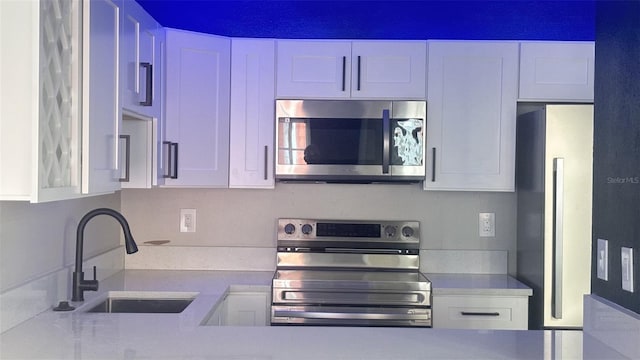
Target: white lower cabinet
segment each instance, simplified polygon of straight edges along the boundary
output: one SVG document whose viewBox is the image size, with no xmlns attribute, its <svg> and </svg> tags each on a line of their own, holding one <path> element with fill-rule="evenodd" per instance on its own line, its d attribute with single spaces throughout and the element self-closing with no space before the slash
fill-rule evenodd
<svg viewBox="0 0 640 360">
<path fill-rule="evenodd" d="M 523 330 L 528 330 L 528 296 L 505 296 L 483 295 L 433 295 L 432 312 L 433 328 L 464 329 Z"/>
<path fill-rule="evenodd" d="M 166 29 L 166 75 L 165 140 L 172 144 L 167 154 L 170 177 L 165 179 L 164 187 L 228 187 L 229 149 L 230 58 L 230 38 L 172 29 Z"/>
<path fill-rule="evenodd" d="M 203 325 L 214 326 L 266 326 L 270 324 L 270 293 L 268 290 L 262 291 L 237 291 L 231 290 L 225 297 L 225 299 L 216 307 L 214 311 L 204 323 Z"/>
<path fill-rule="evenodd" d="M 231 292 L 226 299 L 226 308 L 224 314 L 222 324 L 232 326 L 263 326 L 268 325 L 269 317 L 270 313 L 268 309 L 270 299 L 268 293 L 255 292 L 241 292 L 235 293 Z"/>
<path fill-rule="evenodd" d="M 427 108 L 427 168 L 424 186 L 425 190 L 468 191 L 515 191 L 515 134 L 518 81 L 518 54 L 519 44 L 514 42 L 456 41 L 428 41 Z"/>
</svg>

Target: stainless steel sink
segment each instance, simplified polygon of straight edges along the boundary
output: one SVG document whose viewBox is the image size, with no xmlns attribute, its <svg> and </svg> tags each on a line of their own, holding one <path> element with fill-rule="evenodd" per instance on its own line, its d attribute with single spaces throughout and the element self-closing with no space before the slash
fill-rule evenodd
<svg viewBox="0 0 640 360">
<path fill-rule="evenodd" d="M 87 312 L 94 313 L 181 313 L 193 301 L 195 296 L 191 293 L 177 295 L 173 293 L 170 297 L 166 294 L 150 293 L 148 294 L 111 292 L 105 300 L 90 308 Z"/>
</svg>

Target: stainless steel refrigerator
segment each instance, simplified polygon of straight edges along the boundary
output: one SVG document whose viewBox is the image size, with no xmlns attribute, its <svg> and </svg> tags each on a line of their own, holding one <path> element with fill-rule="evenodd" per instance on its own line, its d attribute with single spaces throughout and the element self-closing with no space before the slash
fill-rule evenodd
<svg viewBox="0 0 640 360">
<path fill-rule="evenodd" d="M 592 224 L 593 105 L 557 104 L 520 104 L 518 109 L 516 150 L 517 232 L 517 278 L 534 289 L 529 302 L 529 329 L 558 328 L 581 328 L 583 323 L 583 295 L 590 293 Z"/>
</svg>

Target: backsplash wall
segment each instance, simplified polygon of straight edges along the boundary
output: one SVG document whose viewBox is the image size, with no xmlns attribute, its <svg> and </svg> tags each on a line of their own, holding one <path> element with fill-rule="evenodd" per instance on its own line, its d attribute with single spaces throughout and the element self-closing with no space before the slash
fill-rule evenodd
<svg viewBox="0 0 640 360">
<path fill-rule="evenodd" d="M 95 208 L 106 207 L 120 210 L 120 192 L 112 195 L 89 197 L 80 199 L 33 204 L 27 202 L 9 201 L 0 201 L 0 293 L 6 290 L 23 284 L 33 279 L 73 264 L 75 260 L 75 245 L 77 224 L 84 214 Z M 84 250 L 85 259 L 116 247 L 120 244 L 120 225 L 114 220 L 105 216 L 99 216 L 91 221 L 86 228 Z"/>
<path fill-rule="evenodd" d="M 78 199 L 37 204 L 14 201 L 0 201 L 0 332 L 3 332 L 42 312 L 50 309 L 61 300 L 69 300 L 71 293 L 71 275 L 75 258 L 76 229 L 79 221 L 88 211 L 100 207 L 120 209 L 120 192 L 112 195 L 97 196 Z M 91 264 L 98 267 L 98 280 L 124 268 L 124 250 L 120 248 L 120 226 L 116 221 L 105 216 L 99 216 L 91 221 L 85 229 L 84 260 L 91 259 Z"/>
<path fill-rule="evenodd" d="M 186 246 L 275 248 L 276 219 L 280 217 L 292 217 L 328 219 L 348 219 L 417 220 L 421 222 L 422 249 L 507 250 L 508 254 L 508 270 L 511 275 L 515 272 L 515 240 L 516 232 L 515 217 L 516 199 L 514 193 L 460 192 L 430 192 L 422 190 L 421 185 L 398 185 L 300 184 L 278 183 L 275 190 L 219 189 L 181 189 L 123 190 L 121 208 L 130 223 L 138 244 L 153 240 L 171 240 L 167 245 Z M 478 233 L 478 212 L 494 212 L 496 219 L 496 236 L 491 238 L 479 238 Z M 179 215 L 182 208 L 197 209 L 196 233 L 179 233 Z"/>
</svg>

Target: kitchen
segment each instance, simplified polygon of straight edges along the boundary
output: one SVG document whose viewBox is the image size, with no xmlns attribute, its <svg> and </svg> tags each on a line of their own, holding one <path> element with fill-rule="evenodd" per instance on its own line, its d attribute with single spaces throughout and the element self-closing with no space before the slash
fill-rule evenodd
<svg viewBox="0 0 640 360">
<path fill-rule="evenodd" d="M 419 185 L 395 185 L 283 184 L 278 183 L 275 190 L 179 189 L 126 190 L 116 194 L 71 201 L 36 204 L 2 202 L 2 276 L 3 292 L 71 265 L 73 261 L 75 222 L 91 208 L 104 206 L 120 209 L 131 222 L 134 234 L 140 243 L 151 240 L 171 240 L 171 246 L 141 246 L 140 254 L 123 257 L 127 268 L 164 268 L 245 270 L 249 268 L 271 272 L 275 266 L 274 248 L 275 218 L 283 216 L 295 216 L 319 218 L 379 218 L 416 219 L 422 223 L 422 250 L 462 250 L 479 251 L 488 256 L 498 255 L 509 274 L 515 273 L 515 194 L 509 193 L 423 191 Z M 92 235 L 85 248 L 85 258 L 106 252 L 118 245 L 118 228 L 107 220 L 98 218 L 94 221 L 103 229 L 87 229 Z M 496 219 L 496 236 L 492 238 L 479 238 L 477 232 L 477 218 L 479 212 L 494 212 Z M 179 211 L 183 208 L 197 208 L 197 229 L 195 233 L 180 233 L 177 225 Z M 47 309 L 66 294 L 56 294 L 46 302 Z M 63 234 L 43 244 L 41 238 L 55 232 Z M 25 232 L 25 220 L 30 224 L 37 222 L 43 225 Z M 178 252 L 183 250 L 189 254 L 187 259 Z M 162 263 L 152 256 L 164 256 Z M 204 261 L 190 256 L 205 256 Z M 52 253 L 61 254 L 56 257 L 48 256 Z M 7 270 L 19 267 L 22 271 Z M 47 247 L 37 252 L 32 249 Z M 99 278 L 108 275 L 99 273 Z"/>
</svg>

